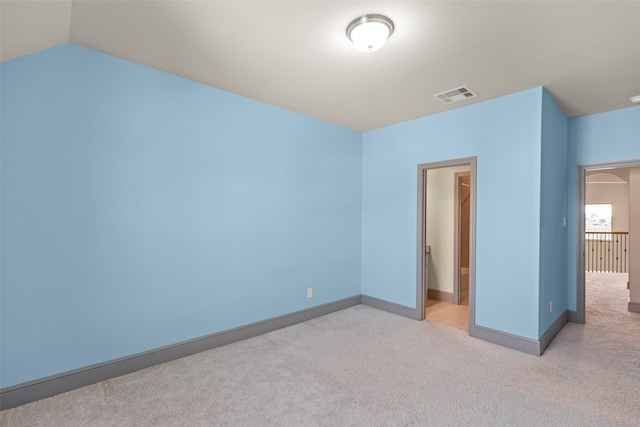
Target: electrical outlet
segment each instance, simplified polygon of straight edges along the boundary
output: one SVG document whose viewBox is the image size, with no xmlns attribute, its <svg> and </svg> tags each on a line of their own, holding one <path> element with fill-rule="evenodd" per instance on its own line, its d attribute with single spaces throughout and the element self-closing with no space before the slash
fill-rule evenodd
<svg viewBox="0 0 640 427">
<path fill-rule="evenodd" d="M 313 290 L 312 288 L 308 288 L 307 291 L 307 298 L 312 298 L 313 294 Z"/>
<path fill-rule="evenodd" d="M 567 218 L 565 217 L 563 217 L 563 227 L 566 227 L 567 225 Z"/>
<path fill-rule="evenodd" d="M 553 305 L 552 307 L 553 302 L 551 300 L 550 303 L 549 308 L 551 314 L 553 310 Z"/>
</svg>

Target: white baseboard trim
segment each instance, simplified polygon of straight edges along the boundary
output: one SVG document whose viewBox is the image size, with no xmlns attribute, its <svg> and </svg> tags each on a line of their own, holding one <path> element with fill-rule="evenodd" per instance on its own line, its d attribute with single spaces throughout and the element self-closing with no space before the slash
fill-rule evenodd
<svg viewBox="0 0 640 427">
<path fill-rule="evenodd" d="M 179 343 L 118 359 L 93 365 L 9 387 L 0 390 L 0 410 L 8 409 L 112 378 L 133 372 L 159 364 L 187 356 L 286 327 L 357 305 L 361 303 L 361 295 L 352 297 L 247 325 Z"/>
</svg>

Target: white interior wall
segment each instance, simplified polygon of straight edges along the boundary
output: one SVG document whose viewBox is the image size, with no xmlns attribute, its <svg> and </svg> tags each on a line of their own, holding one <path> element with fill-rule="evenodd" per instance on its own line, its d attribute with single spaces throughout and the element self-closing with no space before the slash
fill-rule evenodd
<svg viewBox="0 0 640 427">
<path fill-rule="evenodd" d="M 447 168 L 431 169 L 427 171 L 427 218 L 426 231 L 427 243 L 431 248 L 428 285 L 430 289 L 435 289 L 447 292 L 453 292 L 454 270 L 454 243 L 455 173 L 460 172 L 470 171 L 469 166 L 456 166 Z"/>
<path fill-rule="evenodd" d="M 587 182 L 585 198 L 587 204 L 601 204 L 608 203 L 612 204 L 612 231 L 629 231 L 629 186 L 627 182 L 613 183 L 593 183 Z"/>
</svg>

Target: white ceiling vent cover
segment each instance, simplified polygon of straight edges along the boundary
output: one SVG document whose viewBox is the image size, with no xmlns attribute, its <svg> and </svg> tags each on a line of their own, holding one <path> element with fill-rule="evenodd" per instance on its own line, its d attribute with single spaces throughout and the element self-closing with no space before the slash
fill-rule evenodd
<svg viewBox="0 0 640 427">
<path fill-rule="evenodd" d="M 436 98 L 445 104 L 451 104 L 479 96 L 467 86 L 463 86 L 458 88 L 449 90 L 438 94 L 432 95 Z"/>
</svg>

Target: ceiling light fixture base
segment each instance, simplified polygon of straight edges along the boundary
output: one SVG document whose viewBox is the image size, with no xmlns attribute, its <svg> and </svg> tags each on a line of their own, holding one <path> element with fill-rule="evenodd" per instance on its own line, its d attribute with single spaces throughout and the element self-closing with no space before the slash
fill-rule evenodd
<svg viewBox="0 0 640 427">
<path fill-rule="evenodd" d="M 385 43 L 388 38 L 394 31 L 394 25 L 390 18 L 383 15 L 375 14 L 367 14 L 354 19 L 348 26 L 346 32 L 347 37 L 352 41 L 357 49 L 364 52 L 374 52 L 380 49 Z"/>
</svg>

